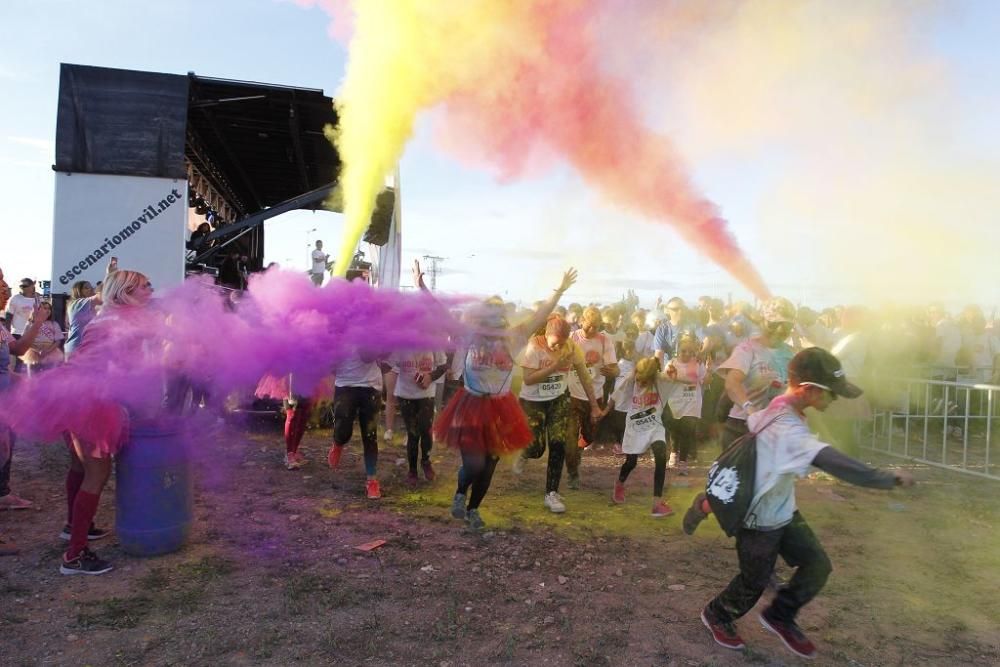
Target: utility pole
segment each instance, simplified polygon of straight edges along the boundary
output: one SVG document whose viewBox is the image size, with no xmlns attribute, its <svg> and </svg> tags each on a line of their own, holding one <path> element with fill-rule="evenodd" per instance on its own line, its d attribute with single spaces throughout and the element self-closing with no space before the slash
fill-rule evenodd
<svg viewBox="0 0 1000 667">
<path fill-rule="evenodd" d="M 429 265 L 428 270 L 431 279 L 431 283 L 430 287 L 432 291 L 436 291 L 436 280 L 439 270 L 439 263 L 444 261 L 447 258 L 436 256 L 424 255 L 423 258 Z"/>
</svg>

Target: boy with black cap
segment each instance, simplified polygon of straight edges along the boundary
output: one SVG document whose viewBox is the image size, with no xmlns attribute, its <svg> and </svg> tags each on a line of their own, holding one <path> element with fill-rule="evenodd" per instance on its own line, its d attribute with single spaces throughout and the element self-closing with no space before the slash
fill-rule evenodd
<svg viewBox="0 0 1000 667">
<path fill-rule="evenodd" d="M 767 587 L 778 555 L 797 570 L 791 580 L 777 592 L 771 604 L 760 616 L 761 625 L 779 637 L 791 651 L 802 657 L 813 658 L 817 649 L 794 622 L 798 611 L 822 589 L 831 571 L 830 561 L 815 535 L 795 507 L 794 478 L 804 476 L 811 465 L 852 484 L 883 489 L 914 484 L 908 472 L 890 472 L 872 468 L 819 441 L 806 424 L 804 409 L 810 406 L 822 412 L 839 396 L 856 399 L 863 391 L 848 381 L 837 358 L 821 348 L 810 348 L 795 354 L 788 366 L 788 388 L 784 394 L 772 400 L 766 409 L 749 414 L 748 423 L 750 431 L 756 434 L 756 468 L 753 499 L 735 540 L 741 573 L 702 610 L 701 619 L 717 643 L 727 648 L 742 649 L 744 644 L 732 623 L 751 610 Z M 708 512 L 705 494 L 699 494 L 684 519 L 684 530 L 690 535 Z"/>
</svg>

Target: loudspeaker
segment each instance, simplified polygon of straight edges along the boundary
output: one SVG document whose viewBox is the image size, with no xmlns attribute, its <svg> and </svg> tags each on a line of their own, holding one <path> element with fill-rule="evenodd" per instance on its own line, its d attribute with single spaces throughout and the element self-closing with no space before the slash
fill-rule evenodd
<svg viewBox="0 0 1000 667">
<path fill-rule="evenodd" d="M 388 242 L 395 204 L 395 190 L 388 187 L 377 196 L 375 207 L 371 219 L 370 225 L 363 238 L 364 241 L 375 245 L 382 246 Z"/>
</svg>

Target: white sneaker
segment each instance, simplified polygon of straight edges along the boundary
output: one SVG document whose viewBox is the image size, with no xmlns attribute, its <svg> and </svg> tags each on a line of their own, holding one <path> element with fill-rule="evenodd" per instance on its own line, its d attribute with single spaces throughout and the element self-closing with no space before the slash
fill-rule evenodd
<svg viewBox="0 0 1000 667">
<path fill-rule="evenodd" d="M 676 452 L 671 452 L 669 457 L 668 464 L 668 468 L 672 468 L 676 467 L 677 460 L 677 456 Z"/>
<path fill-rule="evenodd" d="M 394 432 L 390 429 L 384 430 L 383 438 L 386 443 L 392 443 Z"/>
<path fill-rule="evenodd" d="M 546 494 L 544 501 L 544 505 L 553 513 L 563 513 L 567 510 L 561 497 L 557 492 L 553 491 Z"/>
<path fill-rule="evenodd" d="M 523 474 L 524 470 L 525 458 L 521 452 L 518 452 L 515 456 L 512 465 L 511 469 L 513 474 L 519 476 Z"/>
<path fill-rule="evenodd" d="M 296 470 L 302 467 L 302 462 L 292 455 L 291 457 L 287 452 L 284 459 L 284 463 L 287 470 Z"/>
</svg>

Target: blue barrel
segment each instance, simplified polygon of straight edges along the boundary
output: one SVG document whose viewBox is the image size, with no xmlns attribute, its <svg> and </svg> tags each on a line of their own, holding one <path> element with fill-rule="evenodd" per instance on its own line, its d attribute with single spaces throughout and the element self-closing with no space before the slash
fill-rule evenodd
<svg viewBox="0 0 1000 667">
<path fill-rule="evenodd" d="M 191 531 L 193 520 L 193 478 L 190 452 L 179 424 L 171 421 L 145 421 L 131 424 L 130 439 L 116 457 L 116 532 L 122 549 L 130 554 L 140 556 L 154 556 L 175 551 L 183 545 Z"/>
</svg>

